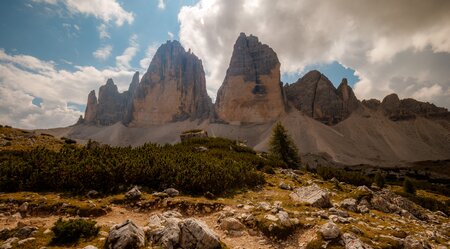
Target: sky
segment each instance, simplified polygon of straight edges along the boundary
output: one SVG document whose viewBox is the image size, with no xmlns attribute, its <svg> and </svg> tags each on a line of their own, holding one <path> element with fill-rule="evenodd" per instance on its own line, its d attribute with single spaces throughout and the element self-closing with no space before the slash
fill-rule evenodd
<svg viewBox="0 0 450 249">
<path fill-rule="evenodd" d="M 402 98 L 413 98 L 450 108 L 450 14 L 450 1 L 442 0 L 381 0 L 377 1 L 365 0 L 285 0 L 281 1 L 265 0 L 126 0 L 1 0 L 0 8 L 0 123 L 28 129 L 60 127 L 74 124 L 84 112 L 88 93 L 99 88 L 109 78 L 113 78 L 120 91 L 126 90 L 135 71 L 145 73 L 157 48 L 168 40 L 178 39 L 186 50 L 191 49 L 202 61 L 205 70 L 208 93 L 213 100 L 224 78 L 231 56 L 233 45 L 240 32 L 257 36 L 264 43 L 272 47 L 277 54 L 281 63 L 282 79 L 283 83 L 292 83 L 308 71 L 316 69 L 322 72 L 337 86 L 345 76 L 359 99 L 381 98 L 395 91 Z"/>
</svg>

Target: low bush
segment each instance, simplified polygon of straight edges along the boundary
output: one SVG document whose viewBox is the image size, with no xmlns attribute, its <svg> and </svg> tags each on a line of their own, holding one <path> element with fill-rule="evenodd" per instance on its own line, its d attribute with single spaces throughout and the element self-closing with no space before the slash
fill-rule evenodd
<svg viewBox="0 0 450 249">
<path fill-rule="evenodd" d="M 407 198 L 413 202 L 423 207 L 432 211 L 441 211 L 447 214 L 448 215 L 450 215 L 450 201 L 442 202 L 433 198 L 429 197 L 424 197 L 413 194 L 401 192 L 395 192 L 398 194 L 402 196 Z"/>
<path fill-rule="evenodd" d="M 338 181 L 347 183 L 352 185 L 359 186 L 365 185 L 370 187 L 372 183 L 371 179 L 360 172 L 354 172 L 332 167 L 328 167 L 320 166 L 316 170 L 318 175 L 322 177 L 325 180 L 329 180 L 333 178 L 333 177 L 337 179 Z"/>
<path fill-rule="evenodd" d="M 414 195 L 416 192 L 416 188 L 410 179 L 406 178 L 405 177 L 403 184 L 403 191 L 406 193 Z"/>
<path fill-rule="evenodd" d="M 171 186 L 189 194 L 202 194 L 208 192 L 218 195 L 241 188 L 254 187 L 265 182 L 264 175 L 256 168 L 273 167 L 271 161 L 259 156 L 250 148 L 238 145 L 233 141 L 220 138 L 205 138 L 201 139 L 191 139 L 185 142 L 173 145 L 146 144 L 137 148 L 102 146 L 79 147 L 66 145 L 58 152 L 53 151 L 43 148 L 37 148 L 30 151 L 0 151 L 0 192 L 25 191 L 66 191 L 78 193 L 84 193 L 93 189 L 106 193 L 116 192 L 120 191 L 119 186 L 126 186 L 137 185 L 151 189 L 160 190 Z M 207 147 L 207 151 L 198 151 L 199 146 Z"/>
<path fill-rule="evenodd" d="M 54 235 L 52 239 L 52 244 L 69 244 L 78 242 L 79 239 L 82 238 L 88 239 L 97 236 L 100 228 L 96 226 L 96 222 L 94 221 L 81 219 L 69 220 L 64 221 L 60 217 L 55 223 L 51 230 L 53 231 Z"/>
</svg>

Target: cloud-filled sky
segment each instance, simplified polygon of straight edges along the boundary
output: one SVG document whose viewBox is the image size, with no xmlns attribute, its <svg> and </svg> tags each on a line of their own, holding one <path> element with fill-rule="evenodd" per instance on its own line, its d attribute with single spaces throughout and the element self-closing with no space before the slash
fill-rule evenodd
<svg viewBox="0 0 450 249">
<path fill-rule="evenodd" d="M 343 77 L 347 77 L 359 99 L 376 98 L 381 99 L 389 93 L 397 92 L 401 98 L 411 97 L 450 108 L 450 12 L 450 0 L 399 0 L 395 1 L 345 0 L 328 1 L 306 0 L 126 0 L 3 0 L 0 4 L 0 123 L 23 128 L 46 128 L 71 125 L 83 114 L 88 93 L 106 82 L 106 78 L 113 78 L 121 91 L 127 89 L 134 71 L 144 73 L 159 45 L 170 39 L 178 39 L 186 49 L 190 49 L 202 60 L 206 73 L 208 92 L 213 99 L 224 78 L 234 43 L 240 32 L 256 35 L 276 51 L 281 62 L 282 82 L 292 83 L 309 70 L 318 69 L 328 76 L 336 86 Z"/>
</svg>

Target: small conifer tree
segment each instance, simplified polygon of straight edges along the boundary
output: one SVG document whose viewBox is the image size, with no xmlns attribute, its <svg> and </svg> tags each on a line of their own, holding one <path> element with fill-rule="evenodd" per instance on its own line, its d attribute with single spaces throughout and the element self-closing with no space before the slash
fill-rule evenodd
<svg viewBox="0 0 450 249">
<path fill-rule="evenodd" d="M 414 185 L 413 184 L 410 179 L 406 178 L 405 179 L 403 183 L 403 189 L 405 193 L 413 194 L 413 196 L 416 192 L 416 189 Z"/>
<path fill-rule="evenodd" d="M 378 187 L 383 188 L 385 184 L 385 179 L 380 172 L 377 172 L 374 178 L 374 182 Z"/>
<path fill-rule="evenodd" d="M 298 149 L 290 136 L 287 131 L 279 121 L 274 127 L 272 131 L 272 136 L 270 140 L 270 153 L 274 156 L 278 158 L 286 163 L 288 167 L 293 168 L 299 168 L 300 164 L 300 158 L 298 153 Z"/>
</svg>

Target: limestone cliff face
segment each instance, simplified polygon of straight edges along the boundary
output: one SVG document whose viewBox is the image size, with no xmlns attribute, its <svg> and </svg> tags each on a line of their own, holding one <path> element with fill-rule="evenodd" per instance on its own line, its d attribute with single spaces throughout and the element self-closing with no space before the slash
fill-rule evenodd
<svg viewBox="0 0 450 249">
<path fill-rule="evenodd" d="M 133 99 L 131 125 L 136 126 L 142 126 L 156 124 L 161 124 L 189 119 L 199 119 L 209 117 L 212 104 L 206 90 L 205 76 L 201 60 L 199 60 L 192 52 L 186 52 L 178 41 L 168 41 L 158 49 L 147 71 L 144 75 L 136 89 L 135 94 Z"/>
<path fill-rule="evenodd" d="M 80 122 L 79 120 L 79 123 L 94 123 L 96 115 L 97 109 L 97 104 L 98 104 L 96 95 L 94 90 L 93 90 L 89 93 L 88 98 L 85 112 L 84 119 Z"/>
<path fill-rule="evenodd" d="M 229 67 L 226 74 L 224 81 L 218 92 L 215 107 L 217 118 L 221 121 L 232 123 L 262 123 L 276 120 L 281 114 L 285 112 L 285 105 L 283 89 L 280 80 L 280 63 L 275 52 L 268 46 L 259 42 L 258 38 L 252 35 L 247 36 L 242 32 L 235 43 Z"/>
<path fill-rule="evenodd" d="M 132 100 L 135 92 L 136 87 L 139 82 L 139 73 L 136 72 L 130 85 L 129 90 L 122 93 L 119 93 L 117 88 L 112 79 L 108 79 L 105 85 L 102 85 L 99 90 L 98 101 L 94 90 L 89 93 L 84 119 L 79 123 L 101 125 L 105 126 L 114 124 L 118 122 L 126 123 L 130 120 L 130 116 L 132 104 Z"/>
<path fill-rule="evenodd" d="M 340 98 L 342 102 L 342 118 L 340 119 L 344 119 L 347 117 L 361 105 L 359 101 L 356 97 L 351 87 L 349 86 L 346 78 L 344 78 L 341 83 L 337 89 L 337 93 Z"/>
<path fill-rule="evenodd" d="M 123 93 L 125 96 L 126 100 L 125 107 L 123 115 L 123 122 L 124 124 L 128 124 L 132 121 L 133 115 L 132 117 L 133 111 L 133 101 L 135 97 L 138 85 L 139 85 L 139 72 L 136 72 L 133 77 L 131 83 L 130 83 L 128 91 L 127 91 Z"/>
<path fill-rule="evenodd" d="M 359 102 L 356 98 L 352 90 L 348 85 L 346 79 L 343 80 L 338 89 L 335 88 L 329 79 L 318 71 L 314 70 L 307 73 L 295 83 L 287 86 L 285 88 L 286 95 L 288 100 L 294 107 L 317 120 L 329 125 L 338 123 L 349 116 L 359 106 Z"/>
</svg>

